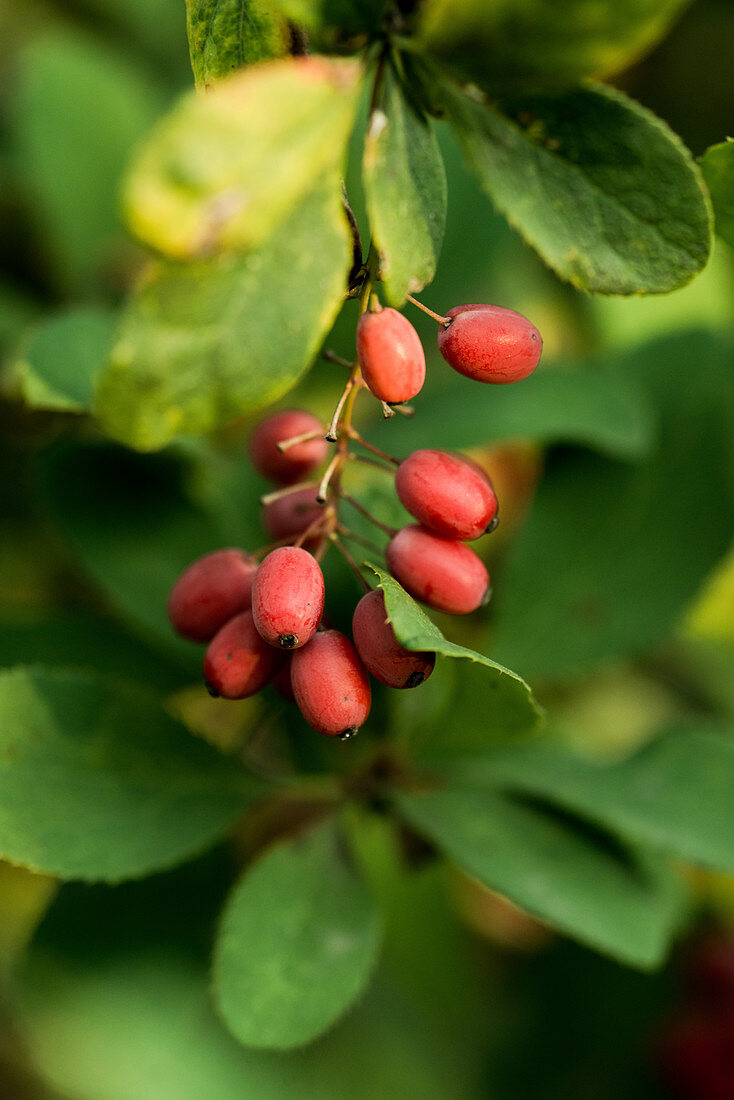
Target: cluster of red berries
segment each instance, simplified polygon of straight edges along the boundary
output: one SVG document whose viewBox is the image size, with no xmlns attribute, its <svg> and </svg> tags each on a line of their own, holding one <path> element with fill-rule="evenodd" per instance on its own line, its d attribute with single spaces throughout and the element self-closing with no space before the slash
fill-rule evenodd
<svg viewBox="0 0 734 1100">
<path fill-rule="evenodd" d="M 345 498 L 391 536 L 384 553 L 389 571 L 413 597 L 440 611 L 467 615 L 489 599 L 489 575 L 481 559 L 465 544 L 496 527 L 498 505 L 490 478 L 472 459 L 434 450 L 417 450 L 400 462 L 369 444 L 351 425 L 351 411 L 358 390 L 366 387 L 386 406 L 401 404 L 419 392 L 426 372 L 423 349 L 413 326 L 396 310 L 379 308 L 361 315 L 357 329 L 357 357 L 328 430 L 306 410 L 288 410 L 266 417 L 250 437 L 250 458 L 257 471 L 280 487 L 263 498 L 265 528 L 274 542 L 261 561 L 238 549 L 220 549 L 197 560 L 180 576 L 169 596 L 169 617 L 176 631 L 192 641 L 207 643 L 203 674 L 211 694 L 238 700 L 259 692 L 269 681 L 297 704 L 309 725 L 326 736 L 351 737 L 365 721 L 372 701 L 368 672 L 379 682 L 395 688 L 416 687 L 430 675 L 436 661 L 434 653 L 409 651 L 399 644 L 387 616 L 382 590 L 368 590 L 354 609 L 352 639 L 323 625 L 325 584 L 320 562 L 328 546 L 334 544 L 359 572 L 343 540 L 357 537 L 340 521 L 339 504 Z M 526 377 L 539 362 L 541 343 L 535 328 L 517 313 L 499 307 L 470 305 L 454 309 L 440 321 L 439 348 L 454 368 L 471 377 L 502 383 Z M 341 479 L 348 459 L 361 459 L 347 448 L 354 441 L 373 453 L 363 460 L 395 471 L 395 490 L 404 507 L 418 522 L 397 530 L 387 527 L 344 492 Z M 329 442 L 336 443 L 336 451 L 319 483 L 302 482 L 328 458 Z"/>
</svg>

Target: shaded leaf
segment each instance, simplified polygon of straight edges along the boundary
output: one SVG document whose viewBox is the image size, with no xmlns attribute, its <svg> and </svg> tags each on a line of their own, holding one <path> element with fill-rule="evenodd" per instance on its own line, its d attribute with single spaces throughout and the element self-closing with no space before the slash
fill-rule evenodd
<svg viewBox="0 0 734 1100">
<path fill-rule="evenodd" d="M 617 90 L 589 84 L 560 95 L 522 99 L 519 103 L 506 102 L 503 109 L 476 101 L 456 91 L 446 90 L 445 103 L 469 162 L 495 205 L 559 276 L 580 289 L 607 294 L 663 293 L 687 284 L 705 265 L 710 251 L 709 210 L 699 171 L 684 145 L 661 120 Z"/>
<path fill-rule="evenodd" d="M 116 321 L 114 311 L 94 306 L 80 306 L 43 320 L 30 334 L 13 365 L 13 375 L 24 399 L 30 407 L 72 412 L 83 412 L 90 410 L 97 377 L 105 367 L 110 353 Z"/>
<path fill-rule="evenodd" d="M 732 247 L 734 247 L 734 141 L 730 139 L 725 142 L 710 147 L 705 153 L 701 161 L 701 168 L 712 199 L 716 233 Z"/>
<path fill-rule="evenodd" d="M 407 293 L 416 293 L 433 279 L 445 228 L 447 199 L 446 178 L 442 157 L 428 119 L 420 113 L 391 69 L 385 71 L 382 94 L 370 117 L 364 148 L 363 176 L 371 233 L 381 258 L 381 274 L 386 296 L 393 305 L 400 306 Z"/>
<path fill-rule="evenodd" d="M 258 792 L 258 787 L 233 764 L 193 737 L 166 715 L 154 699 L 93 675 L 31 668 L 0 673 L 0 741 L 4 763 L 0 778 L 0 855 L 12 861 L 59 877 L 111 881 L 143 875 L 184 860 L 213 844 Z"/>
<path fill-rule="evenodd" d="M 397 795 L 398 808 L 411 824 L 431 840 L 459 867 L 560 931 L 630 965 L 648 969 L 660 963 L 682 916 L 682 890 L 669 868 L 645 852 L 620 846 L 607 835 L 587 828 L 583 822 L 555 813 L 549 808 L 493 792 L 464 789 L 454 786 L 445 789 Z"/>
<path fill-rule="evenodd" d="M 215 993 L 222 1016 L 233 1033 L 246 1045 L 265 1048 L 287 1048 L 304 1044 L 324 1032 L 347 1010 L 363 990 L 374 966 L 379 944 L 379 919 L 369 892 L 351 865 L 333 821 L 279 845 L 262 856 L 246 873 L 226 905 L 215 956 Z"/>
<path fill-rule="evenodd" d="M 161 263 L 153 267 L 125 311 L 109 368 L 101 377 L 95 409 L 104 428 L 110 435 L 142 451 L 158 449 L 177 437 L 210 431 L 242 415 L 256 411 L 281 397 L 306 370 L 342 303 L 351 256 L 349 232 L 336 187 L 314 191 L 260 248 L 245 255 L 230 254 L 188 264 Z"/>
<path fill-rule="evenodd" d="M 259 246 L 286 218 L 319 181 L 336 185 L 358 101 L 360 68 L 355 61 L 307 58 L 268 61 L 222 80 L 204 97 L 189 92 L 155 128 L 139 151 L 126 179 L 123 197 L 125 216 L 132 231 L 151 247 L 174 259 L 194 259 L 223 248 L 250 249 Z"/>
<path fill-rule="evenodd" d="M 260 0 L 186 0 L 188 37 L 192 68 L 197 86 L 206 87 L 216 80 L 239 68 L 261 60 L 281 56 L 287 52 L 287 29 L 284 21 L 275 11 L 271 5 Z"/>
</svg>

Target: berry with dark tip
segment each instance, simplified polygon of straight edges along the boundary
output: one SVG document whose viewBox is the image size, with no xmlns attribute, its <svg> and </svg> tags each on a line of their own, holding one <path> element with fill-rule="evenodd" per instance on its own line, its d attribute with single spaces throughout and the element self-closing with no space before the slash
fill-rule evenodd
<svg viewBox="0 0 734 1100">
<path fill-rule="evenodd" d="M 309 552 L 299 547 L 284 547 L 274 550 L 264 558 L 254 577 L 252 592 L 252 608 L 255 625 L 259 633 L 270 645 L 289 650 L 297 649 L 305 645 L 316 632 L 323 612 L 325 592 L 324 578 L 319 564 Z"/>
<path fill-rule="evenodd" d="M 211 552 L 193 562 L 180 576 L 171 590 L 168 602 L 168 616 L 173 627 L 180 635 L 194 642 L 208 642 L 224 624 L 236 614 L 250 607 L 252 583 L 258 563 L 240 549 L 228 548 Z"/>
<path fill-rule="evenodd" d="M 317 633 L 307 645 L 294 653 L 291 662 L 291 682 L 296 702 L 304 718 L 313 729 L 326 736 L 348 739 L 355 734 L 367 718 L 371 703 L 371 692 L 368 675 L 353 644 L 346 636 L 335 630 L 325 630 Z"/>
<path fill-rule="evenodd" d="M 241 699 L 256 694 L 272 679 L 278 669 L 282 659 L 281 655 L 264 641 L 255 627 L 252 612 L 247 610 L 229 620 L 217 633 L 209 644 L 204 657 L 203 668 L 204 679 L 210 694 L 228 699 Z"/>
<path fill-rule="evenodd" d="M 398 642 L 387 616 L 383 591 L 376 589 L 364 595 L 355 608 L 352 623 L 352 633 L 355 647 L 363 663 L 374 678 L 387 686 L 400 689 L 417 687 L 429 677 L 435 665 L 435 654 L 430 652 L 415 652 L 407 650 Z"/>
<path fill-rule="evenodd" d="M 250 436 L 249 447 L 250 458 L 255 469 L 264 477 L 285 485 L 294 483 L 305 477 L 323 463 L 328 453 L 328 444 L 325 438 L 325 431 L 319 419 L 308 411 L 296 409 L 289 409 L 269 415 L 257 425 Z M 282 452 L 277 444 L 310 432 L 319 432 L 314 438 L 295 444 Z"/>
<path fill-rule="evenodd" d="M 493 305 L 471 304 L 452 308 L 447 314 L 452 322 L 446 327 L 440 327 L 438 333 L 438 345 L 441 355 L 458 372 L 468 377 L 485 383 L 504 384 L 523 380 L 535 370 L 542 354 L 542 340 L 538 331 L 527 318 L 513 310 Z"/>
<path fill-rule="evenodd" d="M 390 404 L 401 404 L 417 395 L 424 383 L 426 368 L 424 351 L 416 330 L 403 314 L 391 308 L 386 308 L 376 312 L 366 312 L 359 319 L 356 336 L 357 355 L 364 379 L 371 392 L 380 400 Z"/>
<path fill-rule="evenodd" d="M 468 614 L 486 602 L 490 593 L 489 574 L 481 559 L 463 542 L 445 539 L 424 527 L 416 525 L 407 525 L 391 538 L 386 549 L 386 559 L 389 570 L 410 595 L 437 610 L 453 614 Z"/>
<path fill-rule="evenodd" d="M 490 479 L 475 462 L 442 451 L 425 449 L 414 452 L 400 464 L 396 473 L 395 484 L 397 495 L 407 510 L 424 526 L 446 538 L 468 540 L 476 539 L 497 523 L 497 500 Z"/>
</svg>

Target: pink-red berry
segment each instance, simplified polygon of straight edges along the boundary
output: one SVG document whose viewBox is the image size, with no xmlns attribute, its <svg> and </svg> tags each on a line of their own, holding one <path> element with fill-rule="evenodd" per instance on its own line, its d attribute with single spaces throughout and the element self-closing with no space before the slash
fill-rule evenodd
<svg viewBox="0 0 734 1100">
<path fill-rule="evenodd" d="M 180 635 L 194 642 L 208 642 L 224 624 L 236 614 L 250 607 L 252 583 L 257 567 L 256 561 L 239 549 L 229 548 L 212 552 L 193 562 L 176 581 L 169 595 L 168 613 L 171 624 Z"/>
<path fill-rule="evenodd" d="M 417 687 L 429 677 L 435 665 L 435 654 L 431 652 L 414 652 L 406 649 L 398 642 L 387 616 L 383 591 L 376 589 L 364 595 L 355 608 L 352 623 L 352 633 L 355 647 L 363 663 L 374 678 L 387 686 L 400 689 Z"/>
<path fill-rule="evenodd" d="M 252 432 L 249 443 L 249 454 L 254 467 L 262 476 L 285 485 L 299 481 L 323 463 L 328 453 L 328 445 L 322 423 L 307 410 L 292 409 L 275 413 L 261 421 Z M 294 437 L 314 431 L 320 434 L 309 440 L 296 444 L 284 451 L 279 450 L 278 444 Z"/>
<path fill-rule="evenodd" d="M 542 341 L 538 331 L 527 318 L 513 310 L 493 305 L 471 304 L 452 308 L 446 315 L 453 319 L 448 327 L 440 327 L 438 333 L 438 345 L 440 353 L 453 368 L 467 377 L 487 383 L 502 384 L 522 380 L 534 371 L 541 357 Z"/>
<path fill-rule="evenodd" d="M 371 693 L 368 675 L 352 643 L 346 636 L 335 630 L 327 630 L 317 633 L 307 645 L 294 653 L 291 662 L 291 682 L 296 702 L 304 718 L 313 729 L 326 736 L 348 738 L 355 734 L 367 718 L 371 703 Z"/>
<path fill-rule="evenodd" d="M 281 655 L 264 641 L 254 626 L 253 613 L 249 610 L 235 616 L 221 628 L 210 642 L 205 654 L 203 665 L 204 678 L 210 693 L 229 699 L 241 699 L 258 693 L 274 675 L 282 659 Z"/>
<path fill-rule="evenodd" d="M 497 500 L 490 479 L 476 463 L 458 456 L 436 450 L 425 449 L 413 452 L 400 465 L 396 473 L 395 484 L 397 495 L 407 510 L 422 524 L 443 537 L 462 540 L 473 540 L 496 526 Z"/>
<path fill-rule="evenodd" d="M 298 490 L 270 501 L 263 506 L 263 525 L 269 537 L 275 540 L 297 537 L 321 517 L 324 511 L 324 505 L 316 500 L 317 488 L 311 487 Z"/>
<path fill-rule="evenodd" d="M 371 392 L 380 400 L 392 404 L 400 404 L 414 397 L 424 385 L 426 367 L 424 351 L 416 330 L 403 314 L 391 308 L 386 308 L 376 312 L 367 312 L 360 317 L 357 327 L 356 339 L 357 355 L 364 379 Z"/>
<path fill-rule="evenodd" d="M 309 552 L 299 547 L 283 547 L 273 551 L 264 558 L 254 578 L 252 592 L 252 608 L 255 625 L 259 633 L 270 645 L 289 650 L 297 649 L 305 645 L 316 632 L 323 613 L 325 592 L 324 578 L 319 564 Z"/>
<path fill-rule="evenodd" d="M 488 572 L 480 558 L 463 542 L 445 539 L 422 526 L 410 525 L 401 529 L 390 541 L 386 549 L 386 560 L 390 572 L 413 597 L 438 610 L 453 614 L 469 614 L 487 601 L 490 592 Z"/>
</svg>

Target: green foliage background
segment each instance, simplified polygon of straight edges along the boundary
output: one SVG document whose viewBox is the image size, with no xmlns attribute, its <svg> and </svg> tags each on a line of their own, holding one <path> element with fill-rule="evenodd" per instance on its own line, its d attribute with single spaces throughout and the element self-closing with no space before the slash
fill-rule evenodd
<svg viewBox="0 0 734 1100">
<path fill-rule="evenodd" d="M 211 1100 L 401 1096 L 442 1100 L 657 1097 L 652 1037 L 680 1000 L 680 944 L 704 920 L 734 924 L 734 560 L 731 549 L 734 509 L 734 164 L 725 108 L 734 16 L 724 0 L 552 4 L 542 1 L 426 2 L 399 21 L 381 5 L 338 0 L 188 2 L 188 30 L 179 0 L 0 0 L 0 419 L 0 665 L 0 1091 L 7 1100 Z M 272 693 L 233 705 L 210 700 L 199 685 L 200 651 L 173 637 L 164 612 L 169 586 L 190 560 L 218 546 L 263 544 L 257 500 L 264 487 L 245 461 L 246 436 L 260 409 L 282 398 L 329 416 L 342 383 L 337 366 L 313 360 L 322 342 L 351 357 L 357 306 L 342 302 L 353 253 L 338 184 L 342 173 L 365 243 L 371 230 L 383 257 L 384 297 L 399 307 L 411 291 L 439 312 L 459 302 L 493 301 L 527 313 L 545 336 L 542 367 L 519 387 L 478 387 L 453 374 L 437 354 L 434 324 L 413 310 L 430 366 L 414 419 L 385 422 L 365 409 L 364 433 L 398 455 L 420 446 L 474 449 L 500 485 L 502 524 L 485 549 L 496 593 L 488 613 L 433 625 L 374 561 L 396 631 L 407 646 L 440 654 L 436 674 L 417 693 L 377 692 L 371 724 L 348 746 L 322 742 Z M 359 589 L 339 561 L 327 562 L 329 613 L 346 630 Z M 394 523 L 402 516 L 380 476 L 358 475 L 352 490 Z M 374 103 L 360 67 L 363 51 L 385 77 Z M 306 42 L 327 61 L 288 61 Z M 389 59 L 373 44 L 386 24 L 393 38 Z M 205 91 L 227 77 L 225 96 Z"/>
</svg>

